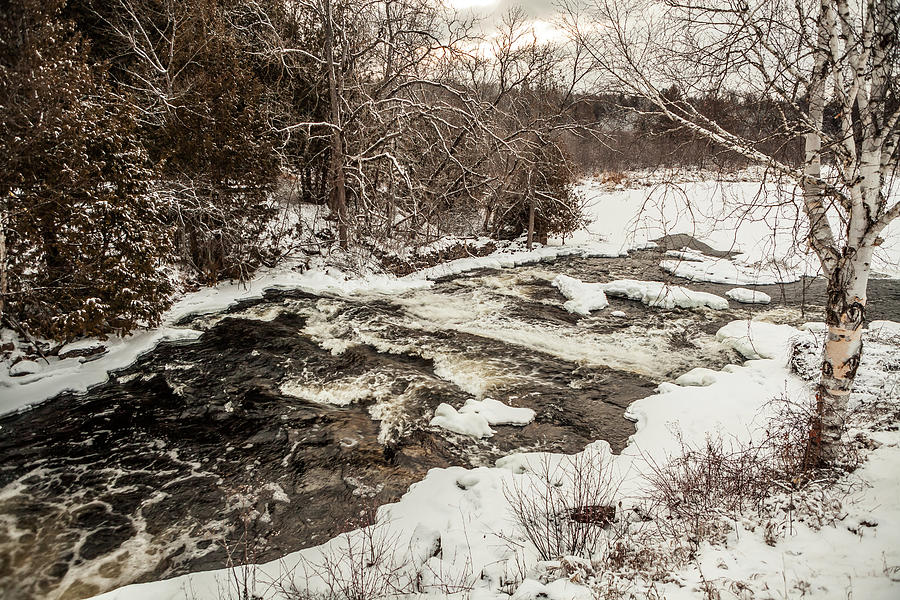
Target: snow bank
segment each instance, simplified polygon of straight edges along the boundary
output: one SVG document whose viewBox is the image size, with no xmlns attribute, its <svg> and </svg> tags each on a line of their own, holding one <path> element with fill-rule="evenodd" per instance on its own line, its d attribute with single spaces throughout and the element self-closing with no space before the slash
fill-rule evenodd
<svg viewBox="0 0 900 600">
<path fill-rule="evenodd" d="M 515 425 L 524 426 L 534 420 L 536 414 L 532 409 L 511 407 L 497 400 L 486 398 L 482 400 L 469 399 L 458 411 L 446 403 L 440 404 L 435 411 L 435 415 L 429 425 L 440 427 L 459 434 L 478 438 L 489 437 L 495 433 L 490 425 Z"/>
<path fill-rule="evenodd" d="M 603 285 L 599 283 L 585 283 L 578 279 L 563 275 L 559 275 L 552 282 L 553 286 L 558 288 L 562 294 L 569 300 L 563 305 L 566 310 L 572 313 L 586 315 L 595 310 L 600 310 L 609 306 L 608 300 L 603 290 Z"/>
<path fill-rule="evenodd" d="M 134 363 L 140 355 L 164 341 L 190 340 L 199 337 L 202 332 L 165 325 L 157 329 L 138 332 L 127 338 L 113 338 L 108 343 L 108 352 L 98 359 L 87 361 L 80 358 L 70 358 L 62 360 L 53 360 L 48 364 L 40 364 L 40 370 L 32 374 L 14 377 L 0 373 L 0 414 L 8 413 L 47 399 L 64 391 L 79 393 L 85 392 L 89 387 L 107 381 L 109 371 L 126 367 Z"/>
<path fill-rule="evenodd" d="M 707 307 L 717 310 L 723 310 L 729 307 L 727 300 L 719 296 L 704 292 L 693 291 L 683 287 L 670 285 L 661 282 L 624 279 L 602 284 L 602 289 L 609 295 L 627 298 L 633 300 L 638 300 L 649 306 L 669 309 L 677 307 L 682 308 L 692 308 Z"/>
<path fill-rule="evenodd" d="M 742 303 L 753 304 L 769 304 L 771 301 L 771 296 L 760 291 L 752 290 L 745 288 L 735 288 L 726 292 L 726 296 L 729 298 Z"/>
</svg>

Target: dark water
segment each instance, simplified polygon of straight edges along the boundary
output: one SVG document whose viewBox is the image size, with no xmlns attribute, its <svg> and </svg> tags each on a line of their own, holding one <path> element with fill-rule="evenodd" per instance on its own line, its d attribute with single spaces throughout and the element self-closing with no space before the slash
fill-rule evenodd
<svg viewBox="0 0 900 600">
<path fill-rule="evenodd" d="M 452 465 L 484 465 L 516 450 L 578 451 L 595 438 L 607 440 L 618 452 L 634 429 L 621 417 L 630 402 L 652 393 L 656 384 L 696 366 L 720 366 L 740 359 L 714 342 L 714 332 L 727 321 L 765 311 L 782 321 L 819 320 L 822 284 L 762 288 L 779 302 L 771 307 L 735 307 L 728 311 L 663 311 L 616 298 L 598 315 L 579 319 L 560 308 L 564 300 L 549 283 L 557 272 L 592 280 L 627 277 L 662 280 L 658 252 L 640 252 L 627 259 L 572 259 L 498 272 L 482 272 L 395 297 L 329 298 L 288 291 L 272 292 L 220 314 L 189 319 L 184 325 L 206 330 L 196 342 L 163 344 L 85 395 L 63 394 L 25 413 L 0 418 L 4 434 L 0 442 L 0 597 L 11 600 L 30 598 L 81 598 L 125 584 L 225 566 L 227 541 L 243 557 L 242 539 L 252 538 L 251 558 L 264 561 L 319 542 L 355 525 L 362 510 L 395 500 L 430 468 Z M 494 437 L 478 441 L 427 426 L 435 408 L 444 401 L 457 408 L 471 397 L 490 397 L 536 410 L 536 421 L 524 427 L 498 426 Z M 871 318 L 898 318 L 900 281 L 873 282 Z M 691 284 L 692 288 L 722 294 L 732 286 Z M 625 310 L 626 318 L 610 316 L 613 310 Z M 802 301 L 808 302 L 809 315 L 800 314 Z"/>
</svg>

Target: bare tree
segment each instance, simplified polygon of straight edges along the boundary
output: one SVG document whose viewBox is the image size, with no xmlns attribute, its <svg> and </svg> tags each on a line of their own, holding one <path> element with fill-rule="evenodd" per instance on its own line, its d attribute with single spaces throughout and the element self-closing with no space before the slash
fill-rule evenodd
<svg viewBox="0 0 900 600">
<path fill-rule="evenodd" d="M 335 28 L 331 0 L 323 0 L 325 35 L 325 61 L 328 74 L 328 83 L 331 118 L 331 159 L 330 166 L 331 188 L 331 207 L 337 217 L 339 232 L 339 239 L 341 247 L 346 249 L 348 242 L 347 236 L 346 193 L 344 174 L 343 139 L 342 118 L 340 106 L 340 99 L 343 94 L 343 78 L 335 66 Z"/>
<path fill-rule="evenodd" d="M 242 22 L 259 37 L 267 59 L 285 68 L 288 77 L 321 79 L 317 86 L 328 91 L 328 110 L 314 114 L 288 109 L 272 125 L 285 139 L 296 135 L 327 142 L 328 180 L 333 216 L 337 219 L 342 246 L 350 228 L 359 242 L 427 242 L 445 233 L 475 233 L 480 225 L 492 232 L 506 210 L 523 204 L 518 190 L 511 186 L 520 172 L 541 170 L 538 161 L 553 153 L 540 149 L 558 145 L 553 133 L 564 127 L 563 110 L 572 103 L 571 85 L 559 75 L 563 59 L 559 48 L 537 42 L 521 11 L 509 13 L 500 34 L 489 40 L 476 35 L 472 20 L 429 0 L 379 0 L 371 3 L 354 0 L 295 0 L 281 17 L 272 9 L 252 2 L 248 9 L 256 15 Z M 302 29 L 322 37 L 321 43 L 304 45 L 283 32 Z M 553 197 L 561 187 L 544 186 L 540 192 Z M 535 194 L 537 208 L 551 202 Z"/>
<path fill-rule="evenodd" d="M 654 112 L 691 131 L 795 181 L 803 194 L 797 198 L 807 219 L 806 242 L 818 257 L 829 284 L 826 315 L 828 331 L 816 395 L 819 419 L 810 436 L 810 459 L 829 463 L 837 459 L 847 403 L 861 355 L 861 339 L 871 261 L 886 226 L 900 215 L 900 205 L 890 194 L 898 159 L 898 95 L 894 83 L 900 70 L 897 37 L 899 7 L 895 0 L 598 0 L 590 4 L 567 3 L 567 24 L 574 38 L 588 49 L 606 84 L 641 96 L 651 103 Z M 762 140 L 732 132 L 688 99 L 729 89 L 753 91 L 761 98 L 779 101 L 782 133 L 805 138 L 805 157 L 795 165 L 780 160 L 760 149 Z M 675 84 L 682 94 L 665 94 L 665 90 Z"/>
</svg>

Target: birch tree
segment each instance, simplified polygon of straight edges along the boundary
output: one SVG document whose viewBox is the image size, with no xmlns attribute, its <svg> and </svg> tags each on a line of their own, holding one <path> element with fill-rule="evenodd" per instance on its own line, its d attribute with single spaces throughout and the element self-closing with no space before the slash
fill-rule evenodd
<svg viewBox="0 0 900 600">
<path fill-rule="evenodd" d="M 900 68 L 897 39 L 900 4 L 895 0 L 599 0 L 589 4 L 567 3 L 567 25 L 574 38 L 588 49 L 605 84 L 649 99 L 655 112 L 677 124 L 794 181 L 802 191 L 797 197 L 806 218 L 805 241 L 818 258 L 828 283 L 825 316 L 828 329 L 822 356 L 822 369 L 816 392 L 817 420 L 810 434 L 809 457 L 813 463 L 832 463 L 840 457 L 840 442 L 849 397 L 862 352 L 862 334 L 871 262 L 886 226 L 900 215 L 900 204 L 890 190 L 896 176 L 900 111 L 896 83 Z M 734 133 L 687 99 L 729 89 L 751 90 L 761 98 L 777 100 L 781 109 L 781 129 L 785 135 L 803 137 L 806 154 L 795 162 L 786 162 L 761 149 L 761 140 Z M 665 88 L 673 84 L 686 93 L 674 99 L 664 93 Z"/>
</svg>

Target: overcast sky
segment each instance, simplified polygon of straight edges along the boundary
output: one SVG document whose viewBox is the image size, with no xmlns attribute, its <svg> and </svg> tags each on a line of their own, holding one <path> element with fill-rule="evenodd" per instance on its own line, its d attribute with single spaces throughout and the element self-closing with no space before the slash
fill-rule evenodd
<svg viewBox="0 0 900 600">
<path fill-rule="evenodd" d="M 526 10 L 535 19 L 550 18 L 557 12 L 551 1 L 545 0 L 449 0 L 450 5 L 460 8 L 469 8 L 483 13 L 487 16 L 498 15 L 502 15 L 510 6 L 520 6 Z"/>
<path fill-rule="evenodd" d="M 484 18 L 483 28 L 488 32 L 496 26 L 511 7 L 519 6 L 523 8 L 536 25 L 535 30 L 538 36 L 556 37 L 551 24 L 558 11 L 552 0 L 444 0 L 447 4 L 461 10 L 470 10 Z"/>
</svg>

